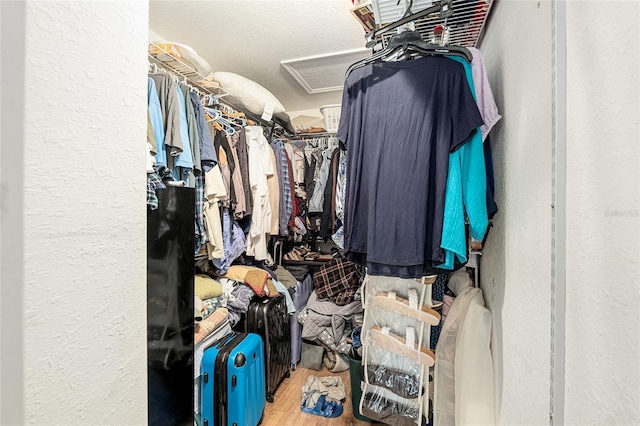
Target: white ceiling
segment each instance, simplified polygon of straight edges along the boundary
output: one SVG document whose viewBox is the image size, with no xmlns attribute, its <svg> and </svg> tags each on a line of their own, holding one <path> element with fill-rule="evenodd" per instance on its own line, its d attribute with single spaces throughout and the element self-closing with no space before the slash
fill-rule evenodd
<svg viewBox="0 0 640 426">
<path fill-rule="evenodd" d="M 211 65 L 213 71 L 226 71 L 239 74 L 255 81 L 273 93 L 283 104 L 288 111 L 315 109 L 322 105 L 340 103 L 341 91 L 310 94 L 281 66 L 280 61 L 341 52 L 365 47 L 364 30 L 348 10 L 353 6 L 350 0 L 247 0 L 167 1 L 151 0 L 149 28 L 167 40 L 186 44 L 190 46 Z M 345 61 L 343 75 L 349 63 Z M 316 75 L 323 70 L 315 70 Z M 341 79 L 339 72 L 335 78 Z"/>
</svg>

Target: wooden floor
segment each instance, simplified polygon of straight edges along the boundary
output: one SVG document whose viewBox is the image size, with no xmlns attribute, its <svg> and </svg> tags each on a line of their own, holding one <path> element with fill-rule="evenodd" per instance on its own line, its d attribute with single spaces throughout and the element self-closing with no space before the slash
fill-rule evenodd
<svg viewBox="0 0 640 426">
<path fill-rule="evenodd" d="M 318 371 L 305 369 L 298 367 L 295 371 L 291 371 L 291 378 L 285 378 L 278 388 L 274 396 L 274 403 L 267 402 L 262 423 L 263 426 L 281 426 L 285 425 L 298 426 L 302 425 L 307 426 L 363 426 L 372 424 L 357 419 L 353 416 L 349 370 L 339 373 L 332 373 L 326 370 Z M 308 414 L 301 411 L 302 388 L 310 374 L 320 377 L 339 375 L 345 386 L 346 399 L 343 405 L 344 409 L 343 414 L 336 418 L 329 418 Z"/>
</svg>

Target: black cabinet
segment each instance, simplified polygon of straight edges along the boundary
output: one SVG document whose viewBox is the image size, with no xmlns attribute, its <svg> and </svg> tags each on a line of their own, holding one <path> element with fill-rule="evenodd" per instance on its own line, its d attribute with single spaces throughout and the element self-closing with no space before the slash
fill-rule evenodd
<svg viewBox="0 0 640 426">
<path fill-rule="evenodd" d="M 147 313 L 148 385 L 149 425 L 171 425 L 193 423 L 193 357 L 194 261 L 194 217 L 195 193 L 193 188 L 168 187 L 157 191 L 159 206 L 157 210 L 148 210 L 147 243 Z"/>
</svg>

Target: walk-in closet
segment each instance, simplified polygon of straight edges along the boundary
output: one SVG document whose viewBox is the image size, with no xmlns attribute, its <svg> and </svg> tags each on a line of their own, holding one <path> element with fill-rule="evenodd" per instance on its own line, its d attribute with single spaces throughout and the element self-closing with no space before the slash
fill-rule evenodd
<svg viewBox="0 0 640 426">
<path fill-rule="evenodd" d="M 407 426 L 640 424 L 640 284 L 638 280 L 640 225 L 638 182 L 640 115 L 640 6 L 637 2 L 540 0 L 241 0 L 80 2 L 79 1 L 0 1 L 1 189 L 0 424 L 204 426 L 403 425 Z"/>
</svg>

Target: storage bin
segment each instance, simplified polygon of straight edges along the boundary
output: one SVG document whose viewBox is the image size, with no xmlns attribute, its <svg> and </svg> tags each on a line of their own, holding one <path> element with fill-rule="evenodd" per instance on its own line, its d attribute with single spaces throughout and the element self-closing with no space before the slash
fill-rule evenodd
<svg viewBox="0 0 640 426">
<path fill-rule="evenodd" d="M 356 418 L 363 421 L 373 423 L 376 421 L 371 419 L 360 414 L 359 407 L 362 396 L 361 382 L 362 378 L 362 366 L 360 357 L 353 350 L 348 353 L 347 358 L 349 362 L 349 371 L 351 391 L 351 397 L 353 413 Z"/>
<path fill-rule="evenodd" d="M 337 133 L 339 125 L 341 112 L 341 104 L 335 104 L 333 105 L 327 105 L 320 107 L 320 111 L 323 115 L 325 126 L 325 130 L 329 133 Z"/>
<path fill-rule="evenodd" d="M 323 363 L 324 347 L 320 345 L 308 342 L 303 339 L 302 342 L 302 346 L 301 359 L 300 363 L 302 368 L 311 369 L 319 371 L 323 370 Z"/>
</svg>

